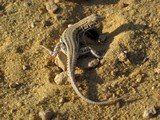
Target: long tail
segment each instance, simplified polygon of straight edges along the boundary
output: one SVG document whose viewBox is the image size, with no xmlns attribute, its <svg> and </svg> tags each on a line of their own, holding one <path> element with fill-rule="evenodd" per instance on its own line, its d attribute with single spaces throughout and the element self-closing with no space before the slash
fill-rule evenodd
<svg viewBox="0 0 160 120">
<path fill-rule="evenodd" d="M 118 101 L 122 99 L 123 98 L 125 97 L 121 97 L 111 100 L 101 102 L 97 102 L 89 99 L 87 98 L 83 95 L 82 94 L 79 90 L 77 86 L 76 87 L 75 79 L 74 70 L 71 69 L 67 71 L 70 73 L 68 73 L 71 83 L 72 86 L 74 90 L 77 94 L 77 95 L 83 99 L 85 101 L 92 104 L 103 105 L 109 105 L 113 104 Z"/>
</svg>

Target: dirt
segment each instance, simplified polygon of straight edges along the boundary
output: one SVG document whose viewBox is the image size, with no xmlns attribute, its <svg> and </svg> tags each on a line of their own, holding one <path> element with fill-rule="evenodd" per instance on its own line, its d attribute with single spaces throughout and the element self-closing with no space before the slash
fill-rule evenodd
<svg viewBox="0 0 160 120">
<path fill-rule="evenodd" d="M 79 0 L 73 1 L 65 0 L 61 0 L 57 3 L 58 9 L 52 14 L 47 11 L 45 6 L 46 0 L 0 0 L 0 120 L 38 120 L 38 112 L 47 110 L 55 112 L 52 119 L 61 120 L 67 119 L 72 120 L 76 119 L 81 120 L 141 120 L 147 118 L 143 118 L 143 113 L 149 106 L 155 106 L 157 113 L 151 118 L 154 120 L 160 120 L 160 35 L 160 4 L 159 0 Z M 100 60 L 100 64 L 95 68 L 85 70 L 76 68 L 76 76 L 77 84 L 84 95 L 96 101 L 102 101 L 123 96 L 129 96 L 120 101 L 111 105 L 103 106 L 94 105 L 87 103 L 77 96 L 73 90 L 69 82 L 67 85 L 57 85 L 54 81 L 55 75 L 63 71 L 55 65 L 48 52 L 43 49 L 42 45 L 50 49 L 53 49 L 58 41 L 62 33 L 69 24 L 72 24 L 93 13 L 96 13 L 106 17 L 105 18 L 102 23 L 102 33 L 106 35 L 107 39 L 100 43 L 93 39 L 93 44 L 89 43 L 88 44 L 94 47 L 97 51 L 101 51 L 104 55 L 103 59 Z"/>
</svg>

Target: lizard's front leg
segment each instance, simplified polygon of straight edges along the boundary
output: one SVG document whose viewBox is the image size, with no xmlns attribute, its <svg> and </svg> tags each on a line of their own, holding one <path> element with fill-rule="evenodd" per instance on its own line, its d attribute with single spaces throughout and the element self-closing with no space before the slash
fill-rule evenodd
<svg viewBox="0 0 160 120">
<path fill-rule="evenodd" d="M 47 48 L 42 45 L 42 47 L 46 49 L 49 53 L 51 56 L 56 56 L 58 54 L 60 50 L 65 54 L 66 54 L 66 48 L 63 42 L 58 42 L 55 47 L 53 51 Z"/>
</svg>

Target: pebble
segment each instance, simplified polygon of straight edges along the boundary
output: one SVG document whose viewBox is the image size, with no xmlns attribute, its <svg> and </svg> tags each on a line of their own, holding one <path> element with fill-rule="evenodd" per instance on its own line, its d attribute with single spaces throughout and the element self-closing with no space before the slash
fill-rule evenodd
<svg viewBox="0 0 160 120">
<path fill-rule="evenodd" d="M 87 67 L 89 68 L 93 68 L 97 66 L 99 63 L 99 59 L 93 59 L 95 60 L 91 60 L 88 64 Z"/>
<path fill-rule="evenodd" d="M 118 60 L 121 62 L 123 62 L 127 61 L 128 57 L 127 59 L 126 52 L 122 52 L 118 55 Z"/>
<path fill-rule="evenodd" d="M 83 69 L 87 69 L 94 68 L 99 64 L 100 60 L 99 59 L 87 58 L 80 58 L 77 63 L 77 66 Z"/>
<path fill-rule="evenodd" d="M 68 75 L 67 77 L 67 72 L 61 72 L 61 73 L 56 75 L 54 79 L 54 82 L 58 85 L 63 85 L 67 83 Z"/>
<path fill-rule="evenodd" d="M 15 88 L 16 90 L 21 89 L 19 88 L 23 85 L 20 83 L 17 82 L 9 84 L 10 89 L 11 88 Z"/>
<path fill-rule="evenodd" d="M 136 77 L 136 82 L 138 83 L 142 82 L 142 78 L 144 77 L 144 74 L 138 74 Z"/>
<path fill-rule="evenodd" d="M 22 102 L 18 102 L 16 103 L 17 107 L 20 107 L 24 104 Z"/>
<path fill-rule="evenodd" d="M 57 12 L 59 8 L 57 4 L 56 4 L 52 1 L 51 0 L 45 3 L 46 8 L 50 15 L 51 14 L 52 15 Z"/>
<path fill-rule="evenodd" d="M 67 69 L 67 59 L 66 55 L 62 52 L 59 52 L 57 56 L 55 57 L 55 61 L 54 61 L 57 66 L 59 67 L 64 71 L 68 70 Z"/>
<path fill-rule="evenodd" d="M 152 118 L 155 114 L 156 116 L 157 112 L 155 106 L 150 106 L 152 107 L 149 107 L 145 110 L 143 114 L 143 118 Z"/>
<path fill-rule="evenodd" d="M 27 66 L 25 65 L 23 65 L 22 68 L 23 70 L 27 70 Z"/>
<path fill-rule="evenodd" d="M 154 71 L 155 73 L 160 74 L 160 68 L 155 68 Z"/>
<path fill-rule="evenodd" d="M 61 1 L 59 0 L 54 0 L 54 3 L 59 3 Z"/>
<path fill-rule="evenodd" d="M 59 103 L 64 104 L 66 101 L 67 103 L 67 98 L 63 97 L 61 99 L 60 97 Z"/>
<path fill-rule="evenodd" d="M 124 8 L 128 6 L 129 4 L 123 2 L 119 2 L 118 6 L 121 8 Z"/>
<path fill-rule="evenodd" d="M 37 120 L 37 118 L 35 114 L 29 114 L 29 119 L 27 120 Z M 39 120 L 39 119 L 38 118 L 38 120 Z"/>
<path fill-rule="evenodd" d="M 118 71 L 117 69 L 113 69 L 110 73 L 112 76 L 116 76 L 116 75 Z"/>
<path fill-rule="evenodd" d="M 39 116 L 40 116 L 42 120 L 51 120 L 53 118 L 54 112 L 52 111 L 41 111 L 39 112 Z"/>
<path fill-rule="evenodd" d="M 140 74 L 140 70 L 136 69 L 138 70 L 133 71 L 130 75 L 129 77 L 133 79 L 137 77 L 136 76 Z"/>
</svg>

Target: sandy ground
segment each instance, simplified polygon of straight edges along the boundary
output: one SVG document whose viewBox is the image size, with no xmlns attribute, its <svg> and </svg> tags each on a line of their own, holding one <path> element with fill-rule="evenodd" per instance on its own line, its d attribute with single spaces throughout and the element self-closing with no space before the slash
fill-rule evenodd
<svg viewBox="0 0 160 120">
<path fill-rule="evenodd" d="M 157 113 L 153 113 L 152 120 L 160 120 L 160 35 L 160 0 L 90 0 L 64 1 L 57 3 L 59 10 L 54 14 L 49 14 L 45 7 L 46 0 L 0 0 L 0 120 L 39 120 L 38 115 L 40 111 L 53 111 L 53 115 L 52 119 L 59 120 L 138 120 L 149 119 L 143 117 L 143 114 L 146 109 L 154 105 Z M 83 70 L 78 68 L 76 72 L 80 74 L 76 77 L 79 89 L 91 99 L 101 101 L 126 95 L 129 97 L 110 106 L 100 106 L 89 104 L 84 101 L 75 94 L 69 82 L 65 85 L 59 85 L 55 84 L 54 79 L 55 75 L 63 71 L 56 66 L 47 51 L 42 48 L 41 44 L 48 48 L 53 49 L 63 31 L 64 31 L 68 24 L 72 24 L 89 15 L 95 13 L 105 16 L 105 20 L 102 22 L 103 26 L 102 32 L 108 36 L 105 42 L 96 44 L 97 51 L 101 51 L 105 54 L 99 65 L 94 69 Z"/>
</svg>

